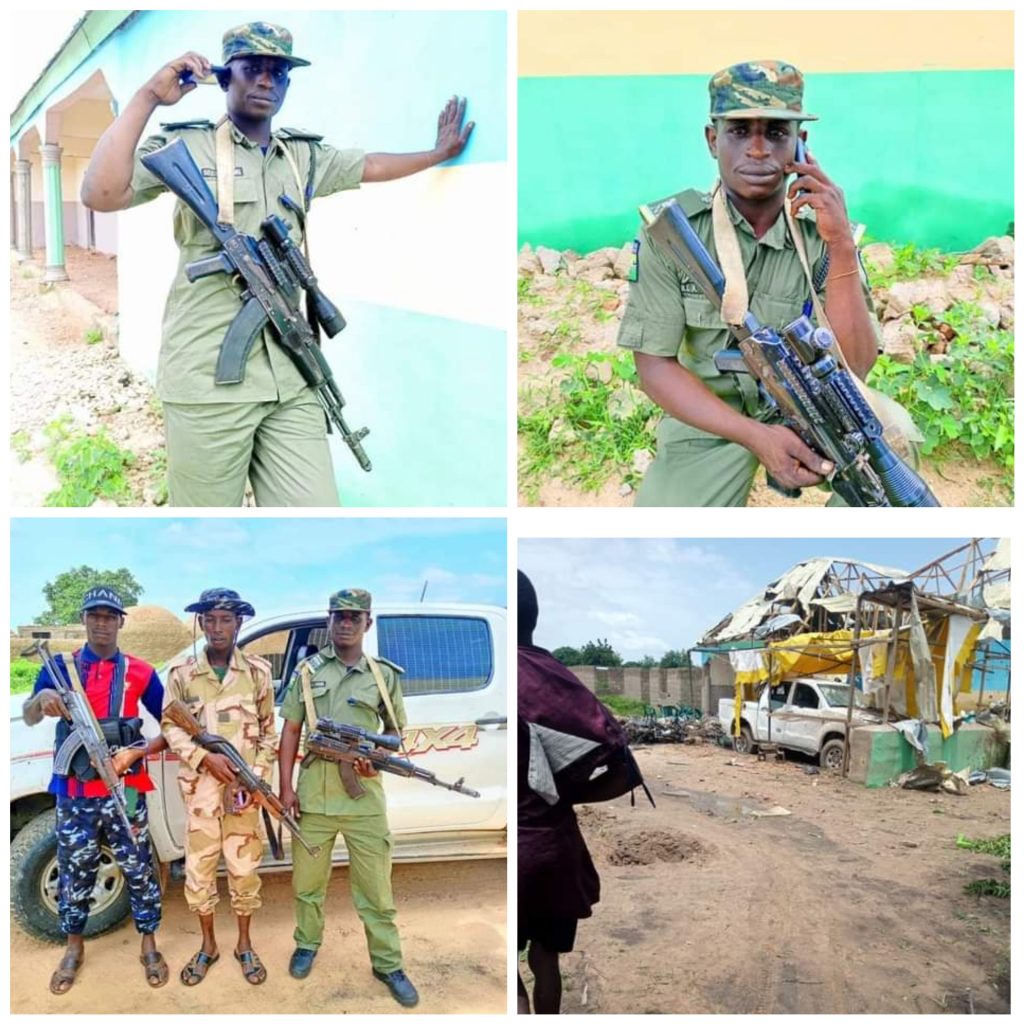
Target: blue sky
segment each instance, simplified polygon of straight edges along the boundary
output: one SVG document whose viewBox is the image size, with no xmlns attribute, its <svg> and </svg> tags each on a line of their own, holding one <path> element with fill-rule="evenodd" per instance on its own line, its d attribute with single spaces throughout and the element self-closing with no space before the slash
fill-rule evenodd
<svg viewBox="0 0 1024 1024">
<path fill-rule="evenodd" d="M 506 536 L 504 519 L 351 518 L 315 519 L 226 518 L 184 519 L 164 518 L 63 518 L 13 519 L 11 526 L 11 626 L 30 623 L 46 607 L 41 587 L 61 572 L 83 564 L 99 569 L 129 568 L 145 589 L 139 603 L 161 605 L 180 615 L 201 590 L 216 585 L 236 589 L 255 606 L 258 618 L 282 612 L 323 609 L 330 593 L 347 585 L 370 589 L 376 602 L 417 602 L 425 581 L 429 582 L 424 600 L 506 604 Z"/>
<path fill-rule="evenodd" d="M 534 642 L 549 649 L 563 645 L 577 646 L 604 637 L 627 661 L 693 645 L 703 633 L 795 564 L 813 557 L 846 557 L 910 572 L 966 542 L 962 539 L 620 539 L 611 539 L 522 539 L 518 547 L 518 565 L 531 579 L 538 593 L 540 616 Z"/>
</svg>

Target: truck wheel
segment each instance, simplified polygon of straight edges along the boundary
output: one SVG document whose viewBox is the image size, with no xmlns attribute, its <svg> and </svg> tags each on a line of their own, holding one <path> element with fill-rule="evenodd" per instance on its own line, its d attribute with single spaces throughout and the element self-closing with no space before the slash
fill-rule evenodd
<svg viewBox="0 0 1024 1024">
<path fill-rule="evenodd" d="M 734 737 L 734 748 L 738 753 L 745 754 L 754 754 L 756 751 L 756 746 L 753 741 L 752 733 L 748 725 L 741 724 L 740 736 Z"/>
<path fill-rule="evenodd" d="M 844 741 L 840 739 L 831 739 L 824 744 L 819 755 L 819 761 L 822 769 L 832 772 L 842 772 L 844 753 Z"/>
<path fill-rule="evenodd" d="M 58 883 L 56 821 L 56 809 L 51 809 L 35 818 L 17 834 L 11 845 L 11 910 L 16 923 L 28 933 L 44 941 L 63 942 L 58 915 Z M 104 843 L 101 847 L 101 860 L 87 925 L 84 934 L 87 938 L 108 931 L 124 921 L 131 914 L 127 887 L 111 850 Z"/>
</svg>

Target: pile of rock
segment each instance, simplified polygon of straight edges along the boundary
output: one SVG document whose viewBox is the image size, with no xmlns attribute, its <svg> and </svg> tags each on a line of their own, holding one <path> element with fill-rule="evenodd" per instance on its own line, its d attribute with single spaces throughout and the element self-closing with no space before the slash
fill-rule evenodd
<svg viewBox="0 0 1024 1024">
<path fill-rule="evenodd" d="M 957 333 L 944 316 L 958 301 L 977 305 L 991 327 L 1011 331 L 1014 321 L 1014 238 L 1005 236 L 990 238 L 960 257 L 958 264 L 947 274 L 934 273 L 873 288 L 873 292 L 882 329 L 884 352 L 895 361 L 911 363 L 922 350 L 941 360 Z M 614 293 L 624 301 L 633 258 L 631 242 L 619 248 L 605 247 L 584 255 L 574 251 L 524 245 L 518 256 L 519 277 L 532 280 L 537 291 L 546 291 L 558 277 L 581 280 Z M 895 259 L 892 246 L 882 243 L 868 244 L 862 252 L 870 265 L 883 273 L 894 265 Z M 976 279 L 975 268 L 986 267 L 990 272 Z M 532 318 L 543 319 L 541 310 L 536 310 Z M 922 319 L 922 308 L 928 309 L 930 316 Z"/>
<path fill-rule="evenodd" d="M 873 290 L 878 315 L 882 325 L 883 352 L 895 361 L 911 363 L 921 351 L 926 351 L 935 359 L 942 359 L 956 335 L 954 327 L 947 322 L 946 315 L 950 308 L 960 302 L 973 304 L 980 309 L 987 323 L 994 329 L 1012 330 L 1014 322 L 1013 278 L 1014 274 L 1013 238 L 1006 236 L 990 238 L 961 257 L 957 265 L 947 274 L 932 273 L 910 280 L 897 281 Z M 869 263 L 883 273 L 893 265 L 895 258 L 891 247 L 880 242 L 865 247 L 863 254 Z M 979 266 L 987 268 L 988 273 L 976 279 L 975 270 Z M 922 316 L 922 309 L 927 309 L 929 316 Z"/>
<path fill-rule="evenodd" d="M 632 243 L 627 243 L 620 248 L 605 247 L 582 256 L 571 249 L 562 251 L 540 246 L 535 250 L 528 244 L 523 246 L 518 259 L 518 269 L 520 277 L 555 276 L 562 274 L 571 279 L 581 279 L 596 285 L 611 281 L 627 281 L 632 263 Z"/>
</svg>

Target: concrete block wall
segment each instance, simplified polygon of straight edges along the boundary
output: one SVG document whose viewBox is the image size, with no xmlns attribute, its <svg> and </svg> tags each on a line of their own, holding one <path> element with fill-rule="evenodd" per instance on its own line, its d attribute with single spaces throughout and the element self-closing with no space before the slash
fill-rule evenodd
<svg viewBox="0 0 1024 1024">
<path fill-rule="evenodd" d="M 691 671 L 687 669 L 606 668 L 590 666 L 573 666 L 569 669 L 589 690 L 597 695 L 619 695 L 642 701 L 651 705 L 684 705 L 702 708 L 717 707 L 717 697 L 714 704 L 709 705 L 709 683 L 706 669 L 696 667 Z"/>
<path fill-rule="evenodd" d="M 883 786 L 916 766 L 915 751 L 899 732 L 890 726 L 877 725 L 858 728 L 852 733 L 849 778 L 870 788 Z M 999 741 L 994 730 L 987 726 L 972 723 L 963 725 L 947 739 L 943 740 L 938 725 L 928 725 L 928 763 L 943 762 L 954 772 L 967 768 L 982 770 L 1007 764 L 1008 745 Z"/>
</svg>

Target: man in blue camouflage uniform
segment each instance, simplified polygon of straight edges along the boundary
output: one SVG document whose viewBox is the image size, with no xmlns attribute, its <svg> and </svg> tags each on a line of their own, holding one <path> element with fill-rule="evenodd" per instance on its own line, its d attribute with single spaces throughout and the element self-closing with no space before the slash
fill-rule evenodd
<svg viewBox="0 0 1024 1024">
<path fill-rule="evenodd" d="M 168 968 L 154 941 L 161 919 L 161 896 L 151 857 L 146 793 L 155 788 L 145 769 L 145 756 L 167 748 L 162 737 L 146 742 L 139 733 L 139 740 L 112 753 L 114 768 L 122 778 L 133 836 L 127 833 L 113 796 L 84 760 L 73 758 L 68 776 L 54 773 L 48 790 L 57 798 L 58 913 L 67 948 L 50 982 L 50 991 L 59 996 L 69 991 L 84 960 L 84 936 L 101 859 L 101 837 L 113 854 L 127 886 L 134 925 L 142 937 L 140 957 L 148 984 L 156 989 L 167 982 Z M 123 654 L 117 647 L 117 636 L 126 614 L 120 594 L 108 587 L 94 587 L 84 595 L 81 613 L 87 636 L 86 646 L 67 657 L 54 656 L 68 683 L 74 669 L 97 719 L 125 721 L 139 717 L 140 704 L 159 721 L 164 691 L 153 667 L 140 659 Z M 44 716 L 58 718 L 56 741 L 58 748 L 67 737 L 66 711 L 46 668 L 41 668 L 32 694 L 22 709 L 27 725 L 37 725 Z"/>
</svg>

